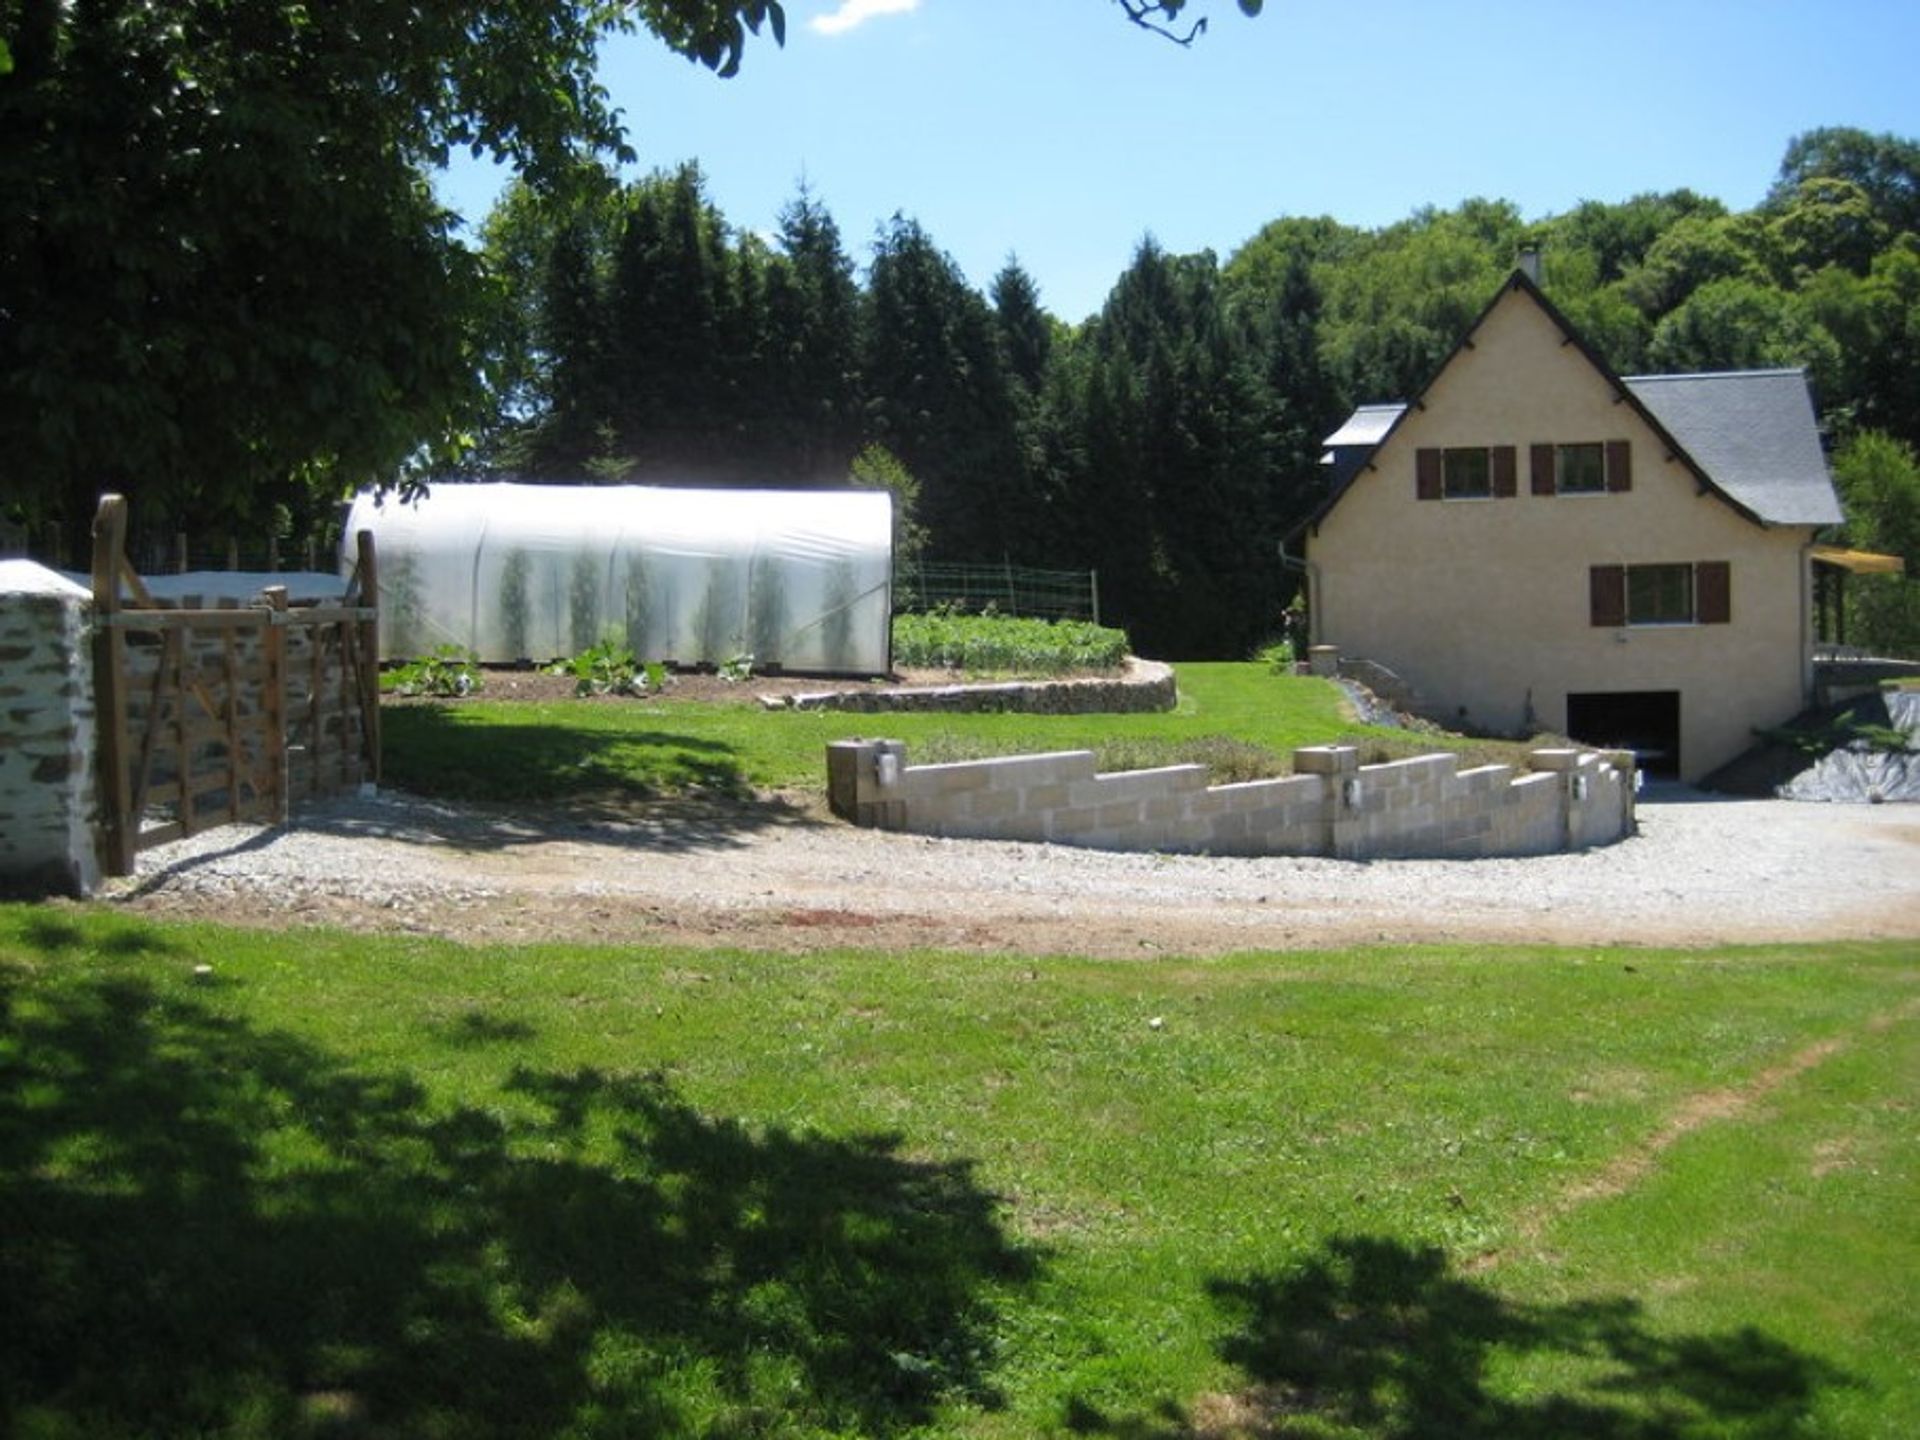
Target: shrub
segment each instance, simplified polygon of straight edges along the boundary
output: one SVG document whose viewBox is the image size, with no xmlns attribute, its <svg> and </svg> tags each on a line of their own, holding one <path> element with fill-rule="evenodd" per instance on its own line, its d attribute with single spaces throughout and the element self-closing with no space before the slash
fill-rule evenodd
<svg viewBox="0 0 1920 1440">
<path fill-rule="evenodd" d="M 1254 663 L 1261 664 L 1274 674 L 1293 674 L 1297 658 L 1293 642 L 1284 638 L 1266 644 L 1256 649 L 1250 658 Z"/>
</svg>

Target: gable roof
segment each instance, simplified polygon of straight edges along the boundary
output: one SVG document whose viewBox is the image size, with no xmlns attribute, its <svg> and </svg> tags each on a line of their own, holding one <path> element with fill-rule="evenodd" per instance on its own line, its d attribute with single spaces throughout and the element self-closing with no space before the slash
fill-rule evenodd
<svg viewBox="0 0 1920 1440">
<path fill-rule="evenodd" d="M 1700 485 L 1757 524 L 1830 525 L 1844 520 L 1826 464 L 1805 375 L 1799 369 L 1619 377 L 1524 272 L 1516 270 L 1472 323 L 1413 402 L 1362 406 L 1326 441 L 1332 490 L 1295 532 L 1317 526 L 1413 408 L 1425 409 L 1424 398 L 1496 307 L 1514 290 L 1527 295 L 1663 442 Z"/>
</svg>

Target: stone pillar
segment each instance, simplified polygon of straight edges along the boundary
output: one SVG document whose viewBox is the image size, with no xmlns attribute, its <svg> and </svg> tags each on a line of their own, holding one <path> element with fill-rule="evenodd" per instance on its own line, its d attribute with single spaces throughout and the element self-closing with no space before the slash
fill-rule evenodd
<svg viewBox="0 0 1920 1440">
<path fill-rule="evenodd" d="M 0 561 L 0 889 L 37 894 L 53 892 L 81 896 L 92 894 L 99 876 L 94 829 L 96 719 L 90 641 L 92 606 L 90 591 L 30 561 Z"/>
<path fill-rule="evenodd" d="M 1338 646 L 1329 644 L 1310 646 L 1309 655 L 1309 671 L 1312 675 L 1323 678 L 1337 678 L 1339 674 L 1340 651 Z"/>
</svg>

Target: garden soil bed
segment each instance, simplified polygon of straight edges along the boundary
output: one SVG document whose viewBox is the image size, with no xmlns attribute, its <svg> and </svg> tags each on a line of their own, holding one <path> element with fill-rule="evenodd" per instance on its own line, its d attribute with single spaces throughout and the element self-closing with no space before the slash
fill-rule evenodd
<svg viewBox="0 0 1920 1440">
<path fill-rule="evenodd" d="M 836 676 L 752 675 L 743 680 L 730 680 L 710 671 L 674 672 L 663 691 L 639 697 L 612 695 L 580 697 L 602 704 L 670 705 L 693 702 L 758 706 L 770 698 L 777 700 L 826 691 L 884 689 L 907 686 L 934 686 L 954 683 L 954 672 L 946 670 L 901 670 L 886 678 L 865 679 Z M 540 669 L 490 668 L 483 671 L 483 685 L 468 699 L 523 702 L 575 701 L 576 683 L 572 676 L 552 674 Z M 458 704 L 442 698 L 407 700 L 389 695 L 383 703 Z"/>
</svg>

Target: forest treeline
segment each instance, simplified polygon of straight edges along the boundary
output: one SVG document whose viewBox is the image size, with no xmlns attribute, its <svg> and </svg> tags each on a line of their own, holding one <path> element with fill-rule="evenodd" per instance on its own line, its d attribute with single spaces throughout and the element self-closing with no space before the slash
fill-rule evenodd
<svg viewBox="0 0 1920 1440">
<path fill-rule="evenodd" d="M 1141 652 L 1176 657 L 1240 655 L 1278 631 L 1294 581 L 1279 561 L 1282 538 L 1322 497 L 1318 444 L 1355 403 L 1406 398 L 1424 385 L 1528 245 L 1543 253 L 1546 292 L 1620 373 L 1804 366 L 1855 509 L 1855 540 L 1913 554 L 1920 432 L 1920 142 L 1836 127 L 1793 139 L 1766 200 L 1744 213 L 1688 190 L 1591 203 L 1530 223 L 1509 202 L 1475 199 L 1369 231 L 1324 218 L 1276 219 L 1230 257 L 1173 254 L 1146 239 L 1096 315 L 1073 327 L 1048 314 L 1034 280 L 1011 258 L 983 295 L 912 218 L 881 225 L 861 265 L 819 200 L 798 194 L 769 238 L 736 228 L 709 201 L 697 166 L 577 190 L 565 205 L 513 188 L 485 225 L 486 258 L 513 300 L 494 342 L 495 407 L 470 469 L 565 480 L 784 486 L 846 485 L 852 475 L 915 488 L 928 559 L 1097 569 L 1107 618 L 1128 628 Z"/>
</svg>

